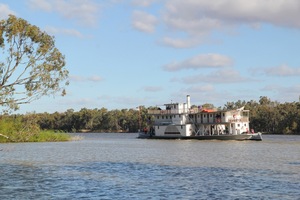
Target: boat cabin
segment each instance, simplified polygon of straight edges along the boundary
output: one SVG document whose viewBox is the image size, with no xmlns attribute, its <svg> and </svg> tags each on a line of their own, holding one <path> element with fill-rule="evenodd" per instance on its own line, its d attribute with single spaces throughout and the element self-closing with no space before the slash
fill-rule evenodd
<svg viewBox="0 0 300 200">
<path fill-rule="evenodd" d="M 232 110 L 224 110 L 224 111 L 204 109 L 200 106 L 195 108 L 191 108 L 190 100 L 190 96 L 188 95 L 185 103 L 173 103 L 165 104 L 165 109 L 149 110 L 147 114 L 153 116 L 153 127 L 155 131 L 155 135 L 160 136 L 174 136 L 178 135 L 185 136 L 210 135 L 217 135 L 230 134 L 234 135 L 249 132 L 249 111 L 243 108 Z"/>
</svg>

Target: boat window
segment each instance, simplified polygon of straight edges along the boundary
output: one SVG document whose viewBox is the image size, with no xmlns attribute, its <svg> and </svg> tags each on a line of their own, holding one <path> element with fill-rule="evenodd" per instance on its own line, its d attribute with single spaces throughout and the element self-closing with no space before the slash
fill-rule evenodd
<svg viewBox="0 0 300 200">
<path fill-rule="evenodd" d="M 244 112 L 243 111 L 242 116 L 247 117 L 248 117 L 248 112 Z"/>
<path fill-rule="evenodd" d="M 206 117 L 205 113 L 204 116 L 203 114 L 204 118 Z"/>
<path fill-rule="evenodd" d="M 183 126 L 181 124 L 181 129 L 183 129 Z"/>
<path fill-rule="evenodd" d="M 166 119 L 168 119 L 168 116 L 166 116 Z"/>
<path fill-rule="evenodd" d="M 162 116 L 162 119 L 164 119 L 164 116 Z"/>
</svg>

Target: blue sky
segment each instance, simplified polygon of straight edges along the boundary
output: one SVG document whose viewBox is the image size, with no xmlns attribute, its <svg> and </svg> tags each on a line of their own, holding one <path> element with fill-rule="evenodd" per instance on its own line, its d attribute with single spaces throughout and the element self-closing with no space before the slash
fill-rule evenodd
<svg viewBox="0 0 300 200">
<path fill-rule="evenodd" d="M 280 102 L 290 102 L 299 101 L 300 89 L 300 20 L 300 0 L 274 0 L 270 1 L 252 0 L 217 0 L 211 1 L 201 0 L 42 0 L 1 0 L 0 5 L 0 19 L 6 19 L 9 14 L 13 14 L 26 20 L 30 23 L 38 26 L 49 34 L 54 36 L 56 41 L 56 47 L 65 55 L 70 76 L 70 84 L 67 88 L 67 96 L 45 97 L 28 105 L 22 105 L 18 113 L 33 112 L 63 112 L 71 108 L 77 111 L 83 108 L 103 108 L 112 109 L 135 108 L 140 105 L 153 106 L 171 102 L 184 102 L 187 94 L 191 95 L 192 104 L 200 105 L 206 103 L 222 106 L 227 102 L 242 100 L 254 100 L 258 101 L 260 96 L 266 96 Z"/>
</svg>

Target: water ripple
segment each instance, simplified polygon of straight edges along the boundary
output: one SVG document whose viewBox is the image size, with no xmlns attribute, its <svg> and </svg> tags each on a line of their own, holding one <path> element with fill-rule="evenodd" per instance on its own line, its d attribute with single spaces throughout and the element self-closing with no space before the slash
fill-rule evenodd
<svg viewBox="0 0 300 200">
<path fill-rule="evenodd" d="M 95 163 L 61 166 L 52 165 L 44 166 L 16 165 L 6 165 L 1 164 L 0 167 L 3 173 L 0 179 L 1 199 L 14 199 L 18 198 L 27 199 L 78 199 L 82 198 L 91 199 L 297 199 L 300 195 L 299 190 L 300 186 L 299 182 L 295 179 L 291 181 L 292 174 L 287 173 L 274 176 L 269 176 L 275 172 L 264 170 L 252 170 L 200 167 L 185 167 L 132 163 L 94 162 Z"/>
<path fill-rule="evenodd" d="M 265 136 L 263 142 L 205 141 L 175 141 L 139 140 L 135 139 L 136 135 L 118 134 L 91 134 L 81 141 L 62 143 L 44 143 L 0 144 L 0 199 L 115 199 L 228 199 L 285 199 L 290 200 L 299 199 L 300 193 L 299 171 L 300 137 Z"/>
</svg>

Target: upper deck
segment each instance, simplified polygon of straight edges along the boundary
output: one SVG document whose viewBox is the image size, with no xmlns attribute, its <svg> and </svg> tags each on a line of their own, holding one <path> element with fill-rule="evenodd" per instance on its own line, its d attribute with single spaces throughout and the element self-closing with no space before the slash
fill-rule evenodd
<svg viewBox="0 0 300 200">
<path fill-rule="evenodd" d="M 244 122 L 249 122 L 249 110 L 242 110 L 236 109 L 238 110 L 218 111 L 208 111 L 204 109 L 200 109 L 196 108 L 195 109 L 191 109 L 187 111 L 175 110 L 150 110 L 149 109 L 148 114 L 154 116 L 155 118 L 154 117 L 155 122 L 164 122 L 168 121 L 170 122 L 174 122 L 174 120 L 179 118 L 186 119 L 185 122 L 190 123 L 223 123 Z"/>
<path fill-rule="evenodd" d="M 208 109 L 204 109 L 201 107 L 195 107 L 191 108 L 189 96 L 187 96 L 187 103 L 175 103 L 165 104 L 165 109 L 160 109 L 160 108 L 153 110 L 148 110 L 148 115 L 154 116 L 154 120 L 156 124 L 163 123 L 173 123 L 177 124 L 192 123 L 226 123 L 245 122 L 249 122 L 249 110 L 244 110 L 244 108 L 237 109 L 233 110 L 224 110 Z"/>
</svg>

